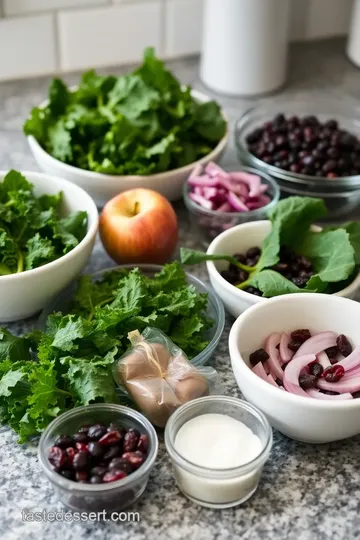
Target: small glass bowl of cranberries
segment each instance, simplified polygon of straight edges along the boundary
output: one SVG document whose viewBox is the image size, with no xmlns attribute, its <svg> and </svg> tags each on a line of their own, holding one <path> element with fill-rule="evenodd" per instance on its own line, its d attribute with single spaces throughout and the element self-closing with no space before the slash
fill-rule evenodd
<svg viewBox="0 0 360 540">
<path fill-rule="evenodd" d="M 288 100 L 274 101 L 270 106 L 263 104 L 250 109 L 239 118 L 235 127 L 235 142 L 240 162 L 272 176 L 278 184 L 283 196 L 293 195 L 319 197 L 323 198 L 328 208 L 330 219 L 346 217 L 360 205 L 360 124 L 357 112 L 353 104 L 329 98 L 319 100 L 307 101 Z"/>
<path fill-rule="evenodd" d="M 267 186 L 266 195 L 270 200 L 267 204 L 254 210 L 241 212 L 225 212 L 207 209 L 194 202 L 189 196 L 192 187 L 186 182 L 183 188 L 183 197 L 184 203 L 189 213 L 190 221 L 192 228 L 201 244 L 206 247 L 222 232 L 240 224 L 255 221 L 267 219 L 268 213 L 276 204 L 279 200 L 280 196 L 280 191 L 276 182 L 267 174 L 257 170 L 247 167 L 241 167 L 241 172 L 247 172 L 261 177 L 261 185 Z"/>
<path fill-rule="evenodd" d="M 84 407 L 79 407 L 61 415 L 51 422 L 40 438 L 38 455 L 42 468 L 53 486 L 61 502 L 71 510 L 86 512 L 119 511 L 135 502 L 144 492 L 158 452 L 158 440 L 155 430 L 149 421 L 140 413 L 127 407 L 114 404 L 94 404 Z"/>
</svg>

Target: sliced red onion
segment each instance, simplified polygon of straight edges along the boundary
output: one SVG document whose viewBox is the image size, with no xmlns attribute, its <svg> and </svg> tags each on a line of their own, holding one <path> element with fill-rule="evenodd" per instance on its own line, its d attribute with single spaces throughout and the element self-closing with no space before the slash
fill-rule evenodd
<svg viewBox="0 0 360 540">
<path fill-rule="evenodd" d="M 316 389 L 309 389 L 305 391 L 309 396 L 316 399 L 325 400 L 346 400 L 353 399 L 353 396 L 349 393 L 334 395 L 325 394 Z"/>
<path fill-rule="evenodd" d="M 261 184 L 261 177 L 241 171 L 232 173 L 228 173 L 214 163 L 211 162 L 206 166 L 204 171 L 203 166 L 197 165 L 189 177 L 188 182 L 192 189 L 189 195 L 194 194 L 203 198 L 202 199 L 191 197 L 198 204 L 206 209 L 219 210 L 227 201 L 230 206 L 226 208 L 228 212 L 246 212 L 250 210 L 255 210 L 268 204 L 270 200 L 268 196 L 263 194 L 268 190 L 267 184 Z M 213 203 L 211 207 L 208 203 L 204 203 L 204 199 Z"/>
<path fill-rule="evenodd" d="M 240 181 L 248 185 L 249 189 L 249 197 L 255 197 L 261 194 L 260 188 L 261 184 L 261 180 L 260 176 L 241 171 L 231 173 L 231 177 L 235 180 Z"/>
<path fill-rule="evenodd" d="M 316 360 L 315 354 L 306 354 L 295 358 L 294 356 L 285 368 L 284 373 L 283 382 L 284 386 L 287 391 L 304 397 L 308 397 L 305 391 L 300 387 L 299 382 L 299 377 L 301 370 L 307 366 L 310 363 Z"/>
<path fill-rule="evenodd" d="M 280 387 L 278 385 L 271 374 L 268 374 L 267 377 L 267 381 L 272 385 L 278 388 Z"/>
<path fill-rule="evenodd" d="M 248 210 L 247 206 L 243 203 L 241 199 L 234 193 L 233 192 L 229 192 L 228 197 L 228 201 L 231 206 L 237 211 L 242 212 L 247 212 Z"/>
<path fill-rule="evenodd" d="M 336 345 L 336 341 L 337 335 L 333 332 L 329 331 L 327 332 L 323 332 L 316 334 L 307 340 L 303 343 L 295 354 L 293 359 L 303 355 L 312 354 L 316 355 L 328 348 Z"/>
<path fill-rule="evenodd" d="M 225 202 L 217 208 L 217 211 L 220 212 L 231 212 L 232 208 L 230 204 L 227 202 Z"/>
<path fill-rule="evenodd" d="M 191 186 L 206 187 L 217 187 L 219 183 L 217 178 L 213 178 L 209 176 L 193 176 L 189 177 L 188 182 Z"/>
<path fill-rule="evenodd" d="M 318 388 L 324 390 L 338 392 L 342 394 L 347 393 L 351 393 L 351 394 L 360 390 L 360 375 L 356 377 L 352 377 L 348 378 L 345 376 L 337 382 L 328 382 L 322 377 L 318 379 L 317 384 Z"/>
<path fill-rule="evenodd" d="M 294 353 L 288 348 L 291 339 L 290 335 L 287 334 L 283 332 L 281 335 L 280 340 L 279 350 L 280 354 L 280 359 L 282 364 L 290 361 Z"/>
<path fill-rule="evenodd" d="M 356 346 L 349 356 L 346 357 L 339 361 L 336 365 L 340 365 L 346 370 L 344 371 L 348 371 L 357 367 L 360 366 L 360 346 Z"/>
<path fill-rule="evenodd" d="M 325 351 L 322 351 L 316 355 L 317 359 L 317 361 L 324 369 L 324 371 L 327 367 L 331 366 L 331 363 Z"/>
<path fill-rule="evenodd" d="M 205 171 L 210 177 L 214 177 L 219 176 L 223 178 L 230 178 L 230 175 L 216 164 L 212 162 L 206 165 L 205 170 Z"/>
<path fill-rule="evenodd" d="M 198 194 L 194 193 L 189 193 L 189 197 L 195 202 L 204 208 L 211 210 L 213 209 L 213 203 L 202 196 Z"/>
<path fill-rule="evenodd" d="M 263 366 L 261 362 L 258 362 L 252 369 L 253 372 L 261 378 L 266 381 L 267 381 L 267 375 Z"/>
<path fill-rule="evenodd" d="M 265 348 L 269 356 L 267 361 L 269 365 L 271 373 L 275 379 L 278 378 L 281 380 L 283 380 L 284 373 L 281 367 L 279 352 L 276 347 L 280 342 L 280 333 L 272 333 L 266 340 Z"/>
</svg>

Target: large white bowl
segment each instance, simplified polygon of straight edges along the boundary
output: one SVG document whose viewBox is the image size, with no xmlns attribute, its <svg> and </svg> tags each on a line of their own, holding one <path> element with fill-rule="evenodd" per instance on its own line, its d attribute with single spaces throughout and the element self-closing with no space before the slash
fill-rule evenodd
<svg viewBox="0 0 360 540">
<path fill-rule="evenodd" d="M 244 253 L 251 247 L 260 246 L 271 229 L 271 222 L 266 220 L 237 225 L 226 231 L 225 231 L 215 238 L 208 248 L 207 254 L 219 254 L 232 255 L 235 253 Z M 227 261 L 206 262 L 211 283 L 215 291 L 224 303 L 226 309 L 236 318 L 247 309 L 255 304 L 268 302 L 267 298 L 259 297 L 237 288 L 232 285 L 221 276 L 220 272 L 226 269 L 228 265 Z M 360 286 L 360 272 L 351 284 L 334 295 L 349 298 L 354 298 Z M 321 228 L 313 226 L 312 229 L 320 232 Z"/>
<path fill-rule="evenodd" d="M 182 186 L 198 163 L 206 164 L 212 161 L 219 161 L 226 147 L 229 136 L 229 129 L 215 148 L 207 155 L 201 159 L 186 166 L 161 173 L 146 176 L 132 175 L 123 176 L 115 175 L 109 175 L 85 170 L 64 163 L 54 158 L 44 150 L 33 136 L 27 137 L 30 148 L 40 169 L 46 173 L 64 178 L 84 189 L 94 200 L 99 208 L 122 191 L 141 187 L 155 190 L 171 201 L 179 200 L 182 196 Z M 198 102 L 209 102 L 211 98 L 193 89 L 192 95 Z M 48 101 L 44 101 L 39 107 L 45 106 Z"/>
<path fill-rule="evenodd" d="M 22 172 L 29 182 L 33 184 L 35 195 L 63 193 L 63 204 L 62 211 L 65 216 L 74 211 L 86 211 L 88 215 L 88 231 L 82 241 L 71 251 L 58 259 L 43 266 L 16 274 L 0 276 L 0 323 L 14 321 L 29 317 L 38 312 L 56 295 L 74 279 L 84 268 L 92 252 L 98 225 L 98 212 L 95 204 L 89 195 L 77 186 L 65 180 L 44 174 L 31 172 Z M 0 182 L 8 172 L 0 170 Z"/>
<path fill-rule="evenodd" d="M 291 438 L 312 443 L 324 443 L 350 437 L 360 433 L 360 399 L 337 401 L 320 400 L 294 395 L 271 385 L 253 373 L 249 367 L 249 354 L 262 346 L 267 336 L 273 332 L 283 331 L 288 332 L 301 328 L 309 328 L 312 332 L 332 331 L 345 334 L 354 346 L 360 345 L 359 321 L 360 317 L 360 303 L 333 295 L 327 295 L 310 293 L 306 294 L 299 293 L 277 297 L 251 307 L 236 319 L 229 336 L 229 348 L 233 372 L 238 385 L 245 398 L 260 409 L 267 417 L 272 426 Z"/>
</svg>

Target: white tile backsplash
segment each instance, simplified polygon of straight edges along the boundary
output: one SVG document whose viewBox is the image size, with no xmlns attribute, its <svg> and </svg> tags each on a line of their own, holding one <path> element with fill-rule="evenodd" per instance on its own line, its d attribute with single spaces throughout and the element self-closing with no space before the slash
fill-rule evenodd
<svg viewBox="0 0 360 540">
<path fill-rule="evenodd" d="M 162 5 L 160 0 L 152 1 L 153 2 L 127 4 L 84 11 L 77 11 L 73 10 L 60 12 L 58 16 L 58 23 L 60 66 L 61 70 L 72 70 L 95 67 L 136 62 L 141 58 L 145 46 L 154 46 L 160 56 L 164 53 L 161 48 L 162 39 L 161 20 L 161 9 Z"/>
<path fill-rule="evenodd" d="M 54 35 L 54 19 L 53 15 L 47 14 L 41 14 L 36 16 L 20 17 L 5 19 L 0 19 L 0 65 L 0 79 L 10 79 L 42 74 L 51 73 L 56 70 L 56 57 Z"/>
<path fill-rule="evenodd" d="M 59 71 L 67 71 L 136 62 L 140 59 L 144 48 L 148 45 L 155 46 L 159 55 L 168 58 L 198 53 L 201 47 L 202 16 L 204 0 L 0 0 L 0 79 L 15 78 Z M 309 40 L 347 34 L 349 25 L 352 0 L 290 0 L 291 6 L 290 41 Z"/>
<path fill-rule="evenodd" d="M 172 57 L 193 54 L 199 51 L 201 47 L 202 31 L 202 20 L 204 0 L 166 0 L 165 9 L 165 53 L 166 57 Z"/>
<path fill-rule="evenodd" d="M 3 8 L 5 16 L 20 15 L 42 11 L 46 11 L 55 10 L 63 8 L 76 7 L 85 7 L 110 3 L 110 0 L 3 0 Z"/>
</svg>

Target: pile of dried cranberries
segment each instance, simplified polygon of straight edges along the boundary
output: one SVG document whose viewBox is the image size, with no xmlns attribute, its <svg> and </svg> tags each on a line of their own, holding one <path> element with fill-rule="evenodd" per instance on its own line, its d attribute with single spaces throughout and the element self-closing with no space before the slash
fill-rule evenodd
<svg viewBox="0 0 360 540">
<path fill-rule="evenodd" d="M 83 425 L 73 436 L 65 435 L 60 435 L 49 450 L 48 459 L 56 472 L 68 479 L 77 482 L 96 484 L 107 483 L 122 479 L 132 473 L 142 465 L 147 458 L 149 441 L 148 436 L 133 428 L 125 429 L 113 423 L 107 427 L 103 424 Z"/>
</svg>

